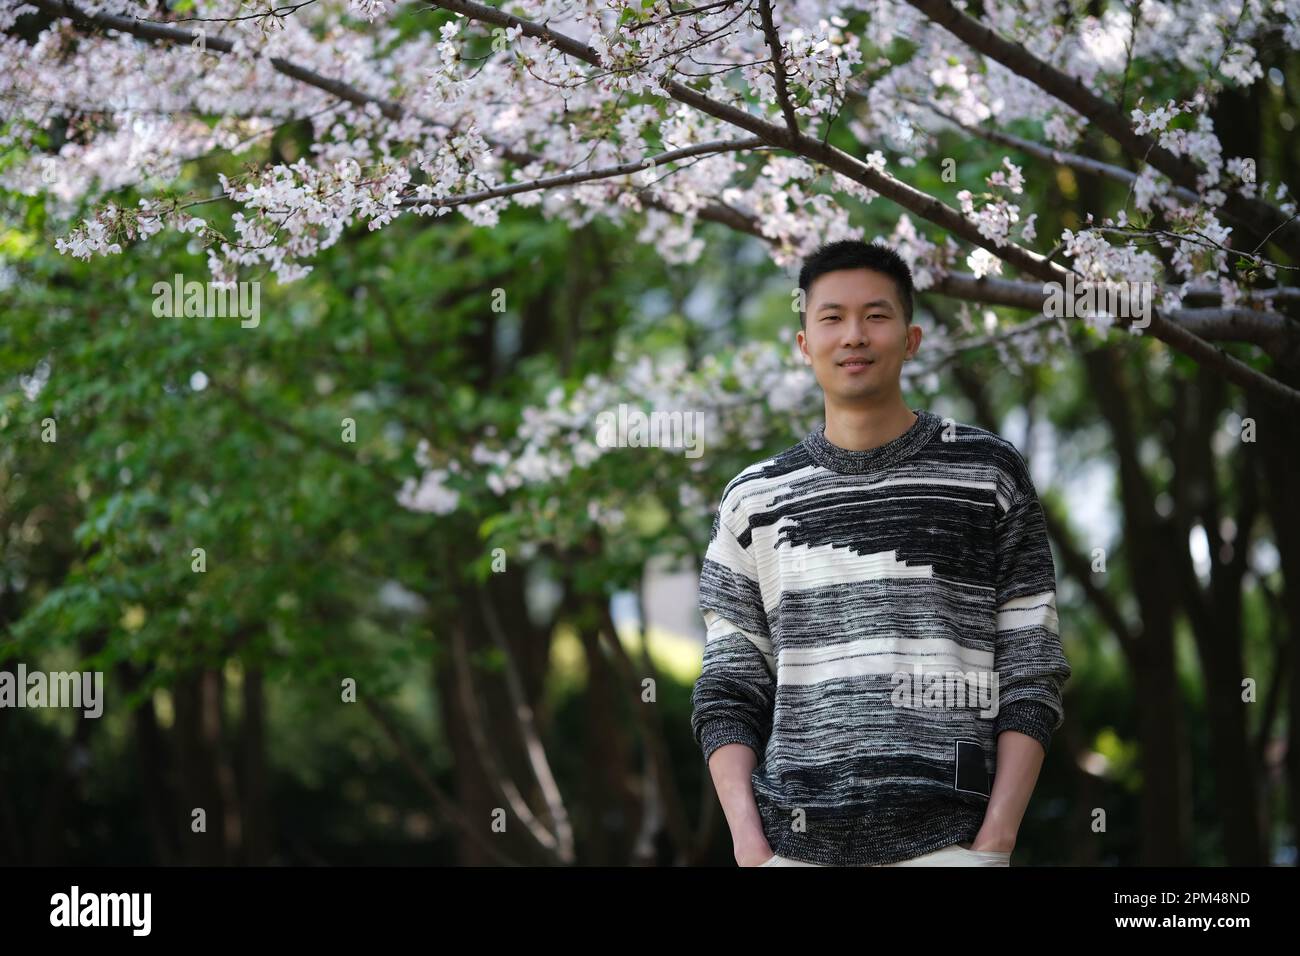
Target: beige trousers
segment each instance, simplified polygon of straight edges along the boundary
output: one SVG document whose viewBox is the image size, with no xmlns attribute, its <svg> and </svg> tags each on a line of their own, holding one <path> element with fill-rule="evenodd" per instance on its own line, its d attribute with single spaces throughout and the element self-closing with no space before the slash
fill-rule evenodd
<svg viewBox="0 0 1300 956">
<path fill-rule="evenodd" d="M 880 865 L 885 866 L 1010 866 L 1010 852 L 998 851 L 975 851 L 969 848 L 969 844 L 958 843 L 911 859 Z M 775 855 L 759 866 L 821 866 L 822 864 L 811 863 Z"/>
</svg>

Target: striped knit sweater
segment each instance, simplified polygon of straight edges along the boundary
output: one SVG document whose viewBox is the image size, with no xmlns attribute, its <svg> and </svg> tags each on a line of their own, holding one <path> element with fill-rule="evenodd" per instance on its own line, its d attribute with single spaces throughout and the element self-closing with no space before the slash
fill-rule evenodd
<svg viewBox="0 0 1300 956">
<path fill-rule="evenodd" d="M 692 729 L 706 761 L 722 744 L 743 743 L 759 758 L 751 781 L 767 838 L 775 854 L 830 865 L 876 864 L 908 859 L 978 835 L 995 773 L 997 734 L 1008 729 L 1028 734 L 1047 746 L 1063 719 L 1061 687 L 1071 673 L 1058 635 L 1054 567 L 1040 504 L 1023 458 L 1012 444 L 990 432 L 918 410 L 915 423 L 898 438 L 868 451 L 849 451 L 827 441 L 822 423 L 797 445 L 741 471 L 725 488 L 701 571 L 699 604 L 707 630 L 702 672 L 693 690 Z"/>
</svg>

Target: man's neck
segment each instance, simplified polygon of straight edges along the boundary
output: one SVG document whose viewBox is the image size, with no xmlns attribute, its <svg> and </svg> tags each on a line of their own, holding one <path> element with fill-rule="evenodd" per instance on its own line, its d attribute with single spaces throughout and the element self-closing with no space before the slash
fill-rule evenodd
<svg viewBox="0 0 1300 956">
<path fill-rule="evenodd" d="M 825 438 L 834 445 L 850 451 L 867 451 L 878 447 L 903 435 L 916 421 L 918 416 L 908 408 L 900 393 L 891 401 L 882 405 L 848 406 L 832 405 L 827 401 L 825 409 Z"/>
</svg>

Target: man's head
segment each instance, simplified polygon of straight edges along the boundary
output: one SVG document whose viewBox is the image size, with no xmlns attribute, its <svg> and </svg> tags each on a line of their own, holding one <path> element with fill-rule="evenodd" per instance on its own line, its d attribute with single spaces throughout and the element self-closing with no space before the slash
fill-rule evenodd
<svg viewBox="0 0 1300 956">
<path fill-rule="evenodd" d="M 824 245 L 805 260 L 798 279 L 804 307 L 800 312 L 801 328 L 795 339 L 828 398 L 851 402 L 861 398 L 885 398 L 898 389 L 902 362 L 915 354 L 922 337 L 921 329 L 912 325 L 913 288 L 910 268 L 897 253 L 885 246 L 850 239 Z"/>
<path fill-rule="evenodd" d="M 807 330 L 806 316 L 811 304 L 811 288 L 817 278 L 831 272 L 848 269 L 868 269 L 888 276 L 894 280 L 896 304 L 900 305 L 906 322 L 911 323 L 914 293 L 911 271 L 908 265 L 893 249 L 878 243 L 868 244 L 859 240 L 843 240 L 825 244 L 805 259 L 799 274 L 799 289 L 803 291 L 805 308 L 800 311 L 801 328 Z"/>
</svg>

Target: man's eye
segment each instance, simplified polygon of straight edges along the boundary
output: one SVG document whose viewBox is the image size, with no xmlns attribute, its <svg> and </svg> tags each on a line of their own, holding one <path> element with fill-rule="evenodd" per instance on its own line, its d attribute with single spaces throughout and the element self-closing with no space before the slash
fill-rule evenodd
<svg viewBox="0 0 1300 956">
<path fill-rule="evenodd" d="M 834 320 L 838 320 L 839 316 L 835 315 L 827 315 L 823 317 L 824 321 Z"/>
</svg>

